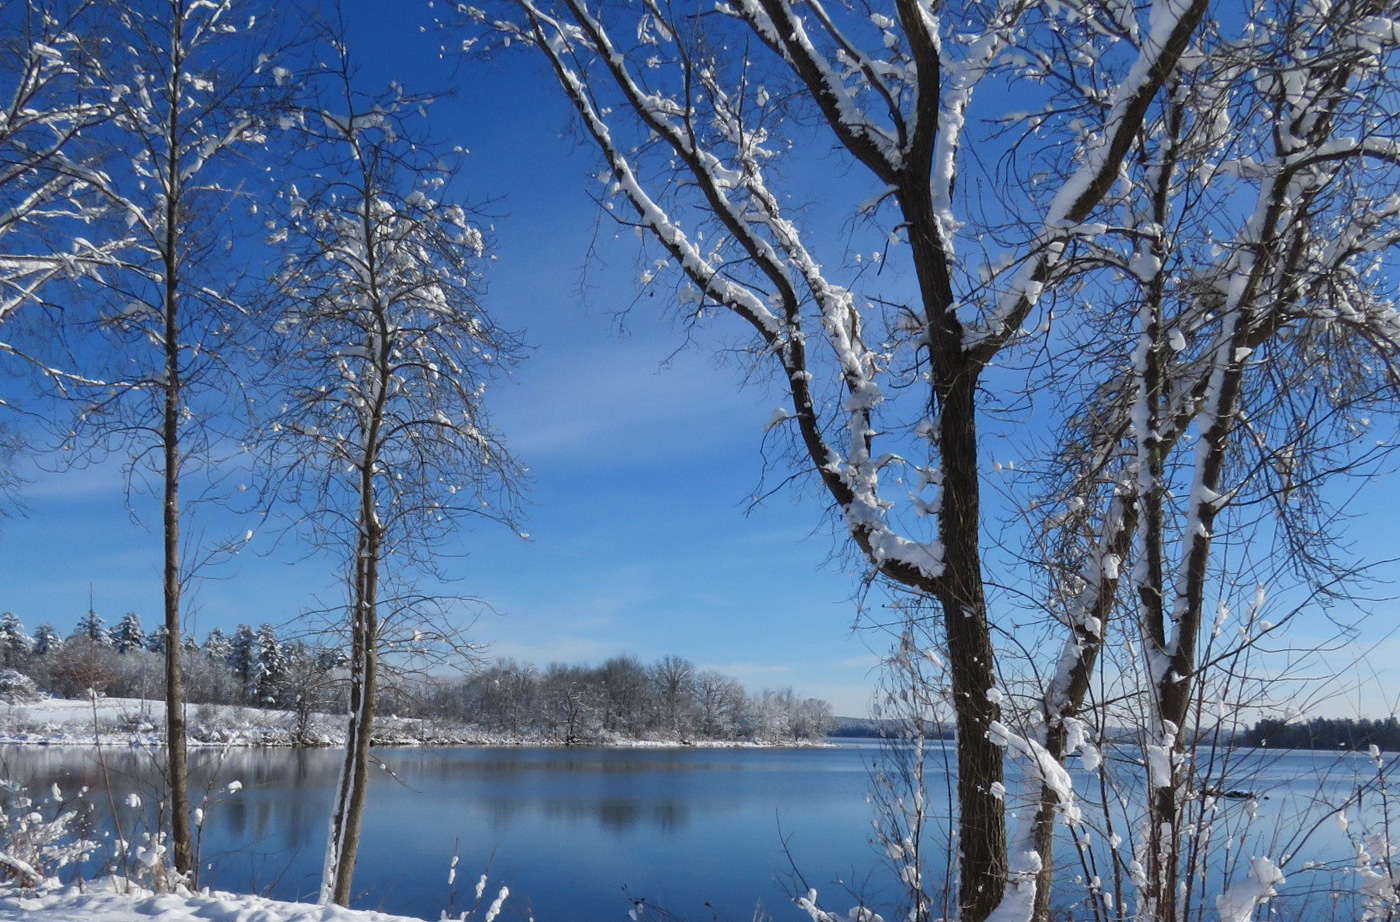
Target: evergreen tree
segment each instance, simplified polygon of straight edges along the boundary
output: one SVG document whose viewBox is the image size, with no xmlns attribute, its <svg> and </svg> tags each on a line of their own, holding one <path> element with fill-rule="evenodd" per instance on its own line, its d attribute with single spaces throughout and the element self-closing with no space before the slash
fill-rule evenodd
<svg viewBox="0 0 1400 922">
<path fill-rule="evenodd" d="M 155 629 L 146 637 L 145 646 L 150 652 L 158 654 L 164 654 L 166 647 L 167 632 L 163 624 Z"/>
<path fill-rule="evenodd" d="M 241 700 L 245 702 L 255 693 L 254 682 L 256 677 L 257 655 L 257 636 L 249 626 L 240 623 L 231 642 L 228 660 L 228 665 L 239 682 Z"/>
<path fill-rule="evenodd" d="M 257 635 L 256 689 L 258 703 L 267 706 L 277 707 L 288 673 L 288 662 L 285 647 L 278 639 L 274 625 L 264 622 Z"/>
<path fill-rule="evenodd" d="M 141 626 L 139 616 L 134 612 L 128 612 L 123 617 L 116 628 L 111 631 L 111 638 L 112 646 L 120 653 L 143 649 L 148 641 L 147 637 Z"/>
<path fill-rule="evenodd" d="M 110 639 L 107 631 L 103 626 L 105 622 L 91 607 L 79 621 L 73 632 L 72 637 L 86 636 L 96 643 L 105 646 L 110 646 Z"/>
<path fill-rule="evenodd" d="M 32 652 L 36 656 L 47 656 L 62 647 L 63 639 L 52 624 L 46 622 L 39 625 L 34 636 Z"/>
<path fill-rule="evenodd" d="M 228 665 L 232 649 L 232 645 L 229 639 L 220 628 L 215 627 L 208 634 L 203 646 L 204 653 L 213 662 L 222 665 Z"/>
<path fill-rule="evenodd" d="M 14 668 L 31 652 L 34 642 L 25 632 L 19 617 L 12 612 L 5 611 L 0 617 L 0 662 L 6 668 Z"/>
</svg>

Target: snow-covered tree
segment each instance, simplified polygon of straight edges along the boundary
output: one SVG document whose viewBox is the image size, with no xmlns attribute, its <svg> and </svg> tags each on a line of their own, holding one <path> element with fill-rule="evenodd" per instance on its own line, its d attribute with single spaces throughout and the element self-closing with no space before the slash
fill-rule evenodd
<svg viewBox="0 0 1400 922">
<path fill-rule="evenodd" d="M 118 653 L 126 653 L 133 650 L 145 650 L 147 645 L 147 636 L 141 626 L 139 616 L 134 612 L 127 612 L 116 627 L 111 630 L 110 634 L 111 644 Z"/>
<path fill-rule="evenodd" d="M 569 745 L 596 737 L 602 729 L 603 701 L 601 691 L 585 668 L 555 663 L 548 667 L 540 680 L 540 698 L 546 711 L 549 732 Z"/>
<path fill-rule="evenodd" d="M 30 654 L 34 646 L 34 641 L 25 631 L 21 620 L 15 613 L 7 611 L 0 615 L 0 665 L 8 669 L 15 668 Z"/>
<path fill-rule="evenodd" d="M 279 639 L 274 625 L 264 622 L 256 634 L 256 655 L 254 671 L 257 704 L 266 707 L 281 707 L 281 695 L 287 678 L 288 666 L 284 645 Z"/>
<path fill-rule="evenodd" d="M 49 688 L 60 696 L 72 698 L 86 697 L 90 691 L 103 692 L 117 679 L 119 672 L 117 655 L 107 643 L 95 640 L 86 634 L 77 634 L 50 654 L 48 664 Z"/>
<path fill-rule="evenodd" d="M 302 743 L 313 745 L 316 741 L 311 732 L 312 719 L 316 714 L 330 712 L 337 693 L 343 686 L 343 677 L 339 673 L 343 658 L 342 651 L 335 648 L 320 648 L 301 641 L 283 644 L 283 665 L 282 698 L 279 705 L 292 711 L 294 718 L 293 739 Z"/>
<path fill-rule="evenodd" d="M 638 658 L 628 655 L 619 655 L 608 658 L 599 668 L 596 680 L 598 687 L 604 729 L 614 733 L 638 736 L 645 720 L 648 697 L 648 677 L 646 668 Z"/>
<path fill-rule="evenodd" d="M 516 0 L 480 17 L 545 58 L 605 163 L 599 178 L 610 215 L 649 242 L 643 289 L 675 284 L 674 306 L 689 325 L 722 313 L 748 333 L 751 366 L 767 368 L 787 396 L 764 428 L 824 490 L 871 579 L 891 589 L 908 617 L 939 625 L 929 649 L 897 647 L 896 656 L 934 657 L 947 668 L 904 674 L 936 677 L 956 719 L 958 892 L 949 913 L 967 922 L 1048 916 L 1054 829 L 1082 821 L 1064 759 L 1097 753 L 1083 719 L 1107 627 L 1128 613 L 1146 660 L 1130 693 L 1144 705 L 1143 787 L 1151 820 L 1128 898 L 1147 917 L 1175 919 L 1188 759 L 1183 756 L 1210 583 L 1225 585 L 1211 552 L 1213 523 L 1237 496 L 1268 497 L 1286 523 L 1288 500 L 1311 488 L 1295 451 L 1322 420 L 1332 460 L 1362 458 L 1347 431 L 1395 393 L 1393 279 L 1380 254 L 1394 253 L 1396 216 L 1396 39 L 1393 4 L 1258 2 L 1244 15 L 1209 0 L 1156 0 L 1138 5 L 1051 0 L 830 6 L 817 0 L 729 0 L 705 16 L 650 0 L 600 6 L 580 0 Z M 987 487 L 1013 483 L 1014 469 L 1072 468 L 1078 487 L 1032 508 L 1074 536 L 1052 574 L 1037 561 L 1014 575 L 989 566 Z M 992 589 L 1049 581 L 1051 639 L 1025 643 L 1012 599 L 993 613 Z M 1026 791 L 1005 798 L 1005 758 L 1023 762 Z M 929 919 L 933 903 L 920 897 L 906 906 L 914 920 Z M 1017 835 L 1007 838 L 1006 801 L 1020 803 Z M 1228 476 L 1231 439 L 1251 447 Z M 1311 397 L 1277 413 L 1304 379 Z M 1127 573 L 1136 594 L 1118 594 Z"/>
<path fill-rule="evenodd" d="M 35 631 L 32 651 L 35 656 L 46 656 L 60 648 L 63 643 L 62 637 L 51 623 L 46 622 L 39 624 Z"/>
<path fill-rule="evenodd" d="M 477 267 L 485 241 L 471 214 L 445 195 L 452 172 L 415 123 L 424 104 L 395 87 L 385 96 L 367 97 L 356 90 L 343 41 L 331 42 L 340 59 L 327 68 L 322 106 L 306 114 L 307 170 L 286 193 L 282 222 L 271 229 L 288 254 L 278 279 L 284 300 L 275 365 L 283 387 L 273 444 L 283 486 L 295 492 L 312 540 L 345 555 L 350 643 L 350 724 L 323 879 L 322 900 L 347 905 L 368 778 L 370 746 L 381 650 L 398 639 L 415 648 L 443 631 L 427 621 L 432 598 L 413 586 L 417 578 L 437 578 L 435 550 L 470 518 L 509 517 L 509 490 L 518 469 L 488 424 L 483 402 L 486 381 L 512 358 L 513 343 L 497 329 L 476 301 Z"/>
<path fill-rule="evenodd" d="M 1179 918 L 1210 905 L 1209 897 L 1178 882 L 1206 877 L 1212 855 L 1193 841 L 1213 820 L 1203 790 L 1224 787 L 1213 760 L 1194 758 L 1196 741 L 1236 733 L 1242 711 L 1218 703 L 1240 695 L 1244 663 L 1297 613 L 1265 618 L 1269 598 L 1293 586 L 1318 609 L 1342 596 L 1355 565 L 1340 558 L 1329 483 L 1338 475 L 1370 475 L 1386 453 L 1400 374 L 1400 321 L 1393 261 L 1400 237 L 1400 132 L 1395 119 L 1397 48 L 1390 4 L 1346 2 L 1324 5 L 1258 4 L 1251 22 L 1207 21 L 1198 34 L 1192 65 L 1173 75 L 1155 116 L 1145 123 L 1135 146 L 1141 153 L 1119 177 L 1114 227 L 1095 242 L 1094 300 L 1115 310 L 1088 313 L 1084 340 L 1097 360 L 1084 377 L 1092 381 L 1054 468 L 1064 475 L 1042 491 L 1061 619 L 1073 631 L 1031 731 L 1057 759 L 1090 692 L 1095 660 L 1110 629 L 1143 653 L 1129 669 L 1147 784 L 1141 837 L 1132 843 L 1144 871 L 1134 899 L 1153 918 Z M 1047 853 L 1054 816 L 1049 792 L 1042 796 L 1035 850 Z"/>
<path fill-rule="evenodd" d="M 207 634 L 203 647 L 204 654 L 213 662 L 221 666 L 228 666 L 232 650 L 232 642 L 220 628 L 215 627 Z"/>
<path fill-rule="evenodd" d="M 144 648 L 152 653 L 164 655 L 166 651 L 168 634 L 164 624 L 151 631 L 146 637 Z"/>
<path fill-rule="evenodd" d="M 255 697 L 255 685 L 257 674 L 257 635 L 248 625 L 240 624 L 237 628 L 229 646 L 228 665 L 238 682 L 241 700 L 246 703 Z"/>
<path fill-rule="evenodd" d="M 650 668 L 650 675 L 656 694 L 656 700 L 662 716 L 663 725 L 672 733 L 678 733 L 683 723 L 689 725 L 688 713 L 694 702 L 695 690 L 695 666 L 681 657 L 667 655 Z"/>
<path fill-rule="evenodd" d="M 745 689 L 738 681 L 712 670 L 699 673 L 695 680 L 699 730 L 706 738 L 719 739 L 729 738 L 736 734 L 744 712 L 747 696 Z"/>
<path fill-rule="evenodd" d="M 111 639 L 105 626 L 105 621 L 98 615 L 94 609 L 90 608 L 78 621 L 70 637 L 86 637 L 94 643 L 103 646 L 110 646 Z"/>
</svg>

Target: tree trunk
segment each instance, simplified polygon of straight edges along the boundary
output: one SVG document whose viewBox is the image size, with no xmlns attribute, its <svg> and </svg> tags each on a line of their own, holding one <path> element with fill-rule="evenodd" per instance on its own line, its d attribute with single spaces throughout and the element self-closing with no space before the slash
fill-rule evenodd
<svg viewBox="0 0 1400 922">
<path fill-rule="evenodd" d="M 958 844 L 961 858 L 960 917 L 964 922 L 983 922 L 1000 901 L 1007 874 L 1006 833 L 1003 802 L 992 790 L 1003 781 L 1003 752 L 989 737 L 990 724 L 1000 718 L 1000 708 L 987 694 L 995 685 L 994 656 L 990 638 L 980 559 L 980 507 L 977 462 L 975 401 L 976 375 L 969 371 L 954 377 L 942 391 L 942 457 L 944 464 L 944 498 L 940 532 L 944 545 L 946 571 L 936 586 L 947 634 L 957 732 L 958 778 Z"/>
<path fill-rule="evenodd" d="M 327 859 L 323 874 L 321 901 L 348 907 L 364 809 L 367 797 L 375 699 L 377 692 L 377 598 L 380 543 L 373 506 L 372 459 L 365 464 L 362 474 L 362 537 L 356 554 L 352 633 L 350 705 L 345 754 L 327 848 Z"/>
<path fill-rule="evenodd" d="M 179 385 L 177 380 L 167 381 L 163 427 L 165 473 L 163 505 L 164 540 L 163 578 L 165 642 L 164 661 L 166 685 L 166 739 L 168 788 L 174 868 L 193 887 L 197 884 L 197 870 L 193 862 L 193 847 L 189 816 L 183 682 L 181 663 L 181 581 L 179 551 L 179 468 L 178 441 Z"/>
<path fill-rule="evenodd" d="M 345 754 L 323 872 L 321 901 L 348 907 L 369 780 L 370 753 L 377 682 L 378 609 L 377 604 L 379 568 L 383 536 L 378 510 L 375 479 L 379 459 L 380 427 L 384 417 L 390 359 L 388 326 L 379 300 L 374 300 L 379 327 L 369 344 L 378 378 L 373 402 L 366 415 L 358 484 L 358 537 L 355 551 L 352 608 L 352 649 L 350 707 Z M 374 240 L 366 207 L 365 241 Z M 374 278 L 373 248 L 369 247 L 371 273 Z"/>
<path fill-rule="evenodd" d="M 193 887 L 198 885 L 189 815 L 183 681 L 181 665 L 182 641 L 181 607 L 180 514 L 179 489 L 181 468 L 179 428 L 183 397 L 180 361 L 179 273 L 180 141 L 179 108 L 183 12 L 178 5 L 173 7 L 172 39 L 171 98 L 167 143 L 164 249 L 164 401 L 162 422 L 163 476 L 163 593 L 164 599 L 167 765 L 174 869 Z"/>
</svg>

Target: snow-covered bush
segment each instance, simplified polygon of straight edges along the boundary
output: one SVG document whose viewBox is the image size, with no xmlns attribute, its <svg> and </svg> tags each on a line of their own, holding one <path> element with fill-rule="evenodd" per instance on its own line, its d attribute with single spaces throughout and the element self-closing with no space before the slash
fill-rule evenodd
<svg viewBox="0 0 1400 922">
<path fill-rule="evenodd" d="M 38 697 L 35 683 L 28 676 L 13 669 L 0 669 L 0 700 L 10 704 L 31 701 Z"/>
<path fill-rule="evenodd" d="M 58 884 L 62 870 L 79 864 L 92 854 L 97 845 L 71 828 L 75 819 L 86 814 L 92 808 L 81 799 L 83 791 L 67 801 L 56 783 L 46 798 L 36 803 L 22 787 L 6 781 L 0 783 L 0 881 L 3 885 L 28 890 L 44 889 Z"/>
</svg>

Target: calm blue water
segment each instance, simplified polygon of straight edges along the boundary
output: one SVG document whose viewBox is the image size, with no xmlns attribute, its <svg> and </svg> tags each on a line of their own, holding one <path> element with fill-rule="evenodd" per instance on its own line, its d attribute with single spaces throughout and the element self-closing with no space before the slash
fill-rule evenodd
<svg viewBox="0 0 1400 922">
<path fill-rule="evenodd" d="M 859 892 L 877 906 L 890 880 L 870 839 L 869 768 L 877 748 L 837 747 L 799 750 L 449 748 L 381 750 L 357 867 L 355 905 L 430 919 L 471 908 L 476 878 L 488 873 L 487 903 L 503 883 L 512 889 L 502 919 L 548 922 L 627 922 L 630 895 L 685 919 L 749 922 L 759 905 L 777 921 L 805 922 L 789 896 L 816 886 L 827 908 L 842 912 L 856 901 L 845 894 Z M 215 792 L 205 806 L 201 883 L 217 888 L 261 892 L 284 899 L 315 899 L 327 820 L 340 757 L 338 751 L 242 750 L 192 753 L 193 788 Z M 1355 851 L 1334 822 L 1316 823 L 1318 802 L 1336 802 L 1373 770 L 1365 757 L 1332 753 L 1248 753 L 1224 778 L 1250 777 L 1262 794 L 1252 828 L 1245 803 L 1222 802 L 1221 832 L 1249 833 L 1249 842 L 1230 851 L 1246 863 L 1252 854 L 1294 854 L 1289 886 L 1325 891 L 1328 877 L 1301 868 L 1303 860 L 1344 863 Z M 70 795 L 82 784 L 102 791 L 103 775 L 91 748 L 0 747 L 0 774 L 40 792 L 56 782 Z M 106 765 L 126 837 L 137 839 L 158 796 L 151 756 L 140 752 L 108 749 Z M 453 854 L 460 856 L 455 897 L 447 883 Z M 134 809 L 124 804 L 127 793 L 139 793 L 147 806 Z M 1066 850 L 1059 866 L 1073 869 L 1078 861 Z M 106 815 L 107 798 L 88 795 Z M 230 795 L 225 786 L 236 779 L 243 789 Z M 942 793 L 943 781 L 935 777 L 931 792 Z"/>
<path fill-rule="evenodd" d="M 384 766 L 373 782 L 356 873 L 357 905 L 437 920 L 444 909 L 470 909 L 479 874 L 488 873 L 487 903 L 502 883 L 511 888 L 503 919 L 628 922 L 629 894 L 688 919 L 750 920 L 759 902 L 778 919 L 806 919 L 790 902 L 792 864 L 823 893 L 866 878 L 878 858 L 867 842 L 871 816 L 864 800 L 872 749 L 846 748 L 789 750 L 452 748 L 380 750 Z M 339 756 L 337 751 L 243 750 L 192 753 L 192 788 L 222 791 L 230 780 L 243 782 L 237 794 L 218 793 L 205 809 L 201 883 L 217 888 L 260 891 L 284 899 L 315 898 Z M 102 788 L 94 751 L 84 748 L 0 747 L 8 777 L 42 791 L 55 781 L 69 794 L 79 785 Z M 149 755 L 108 749 L 108 769 L 128 839 L 144 824 L 125 804 L 126 793 L 138 791 L 147 805 L 157 801 Z M 453 852 L 459 855 L 455 905 L 446 880 Z"/>
</svg>

